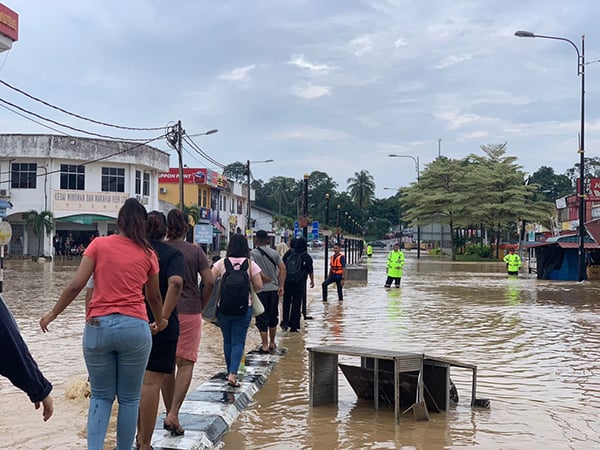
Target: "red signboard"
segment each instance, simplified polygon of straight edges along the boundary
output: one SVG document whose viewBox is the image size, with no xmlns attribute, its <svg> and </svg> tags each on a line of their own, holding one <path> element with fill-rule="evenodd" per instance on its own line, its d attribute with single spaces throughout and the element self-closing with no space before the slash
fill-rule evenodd
<svg viewBox="0 0 600 450">
<path fill-rule="evenodd" d="M 203 184 L 215 187 L 223 188 L 227 186 L 227 181 L 223 176 L 212 170 L 204 168 L 183 168 L 183 184 Z M 159 173 L 159 183 L 168 183 L 179 184 L 179 168 L 170 168 L 168 172 Z"/>
<path fill-rule="evenodd" d="M 0 34 L 4 35 L 13 41 L 18 41 L 18 14 L 0 3 Z"/>
</svg>

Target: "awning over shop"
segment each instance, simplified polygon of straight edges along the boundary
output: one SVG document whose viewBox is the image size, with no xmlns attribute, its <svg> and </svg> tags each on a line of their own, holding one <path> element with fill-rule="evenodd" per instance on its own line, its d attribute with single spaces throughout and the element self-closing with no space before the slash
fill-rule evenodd
<svg viewBox="0 0 600 450">
<path fill-rule="evenodd" d="M 91 214 L 80 214 L 76 215 L 68 216 L 64 217 L 56 218 L 57 221 L 76 223 L 86 225 L 91 225 L 96 222 L 112 221 L 116 221 L 116 218 L 101 215 Z"/>
</svg>

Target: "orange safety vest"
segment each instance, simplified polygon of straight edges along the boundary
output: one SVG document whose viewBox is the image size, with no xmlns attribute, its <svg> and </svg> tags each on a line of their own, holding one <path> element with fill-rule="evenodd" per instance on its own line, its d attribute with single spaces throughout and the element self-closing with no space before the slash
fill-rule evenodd
<svg viewBox="0 0 600 450">
<path fill-rule="evenodd" d="M 331 273 L 335 275 L 343 275 L 343 267 L 342 262 L 341 260 L 343 255 L 341 253 L 336 256 L 337 255 L 332 255 L 331 260 Z"/>
</svg>

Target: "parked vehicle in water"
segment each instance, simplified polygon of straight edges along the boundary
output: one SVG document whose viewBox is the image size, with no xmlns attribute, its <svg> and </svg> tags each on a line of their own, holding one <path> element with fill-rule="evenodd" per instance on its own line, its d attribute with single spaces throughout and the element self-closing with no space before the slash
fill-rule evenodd
<svg viewBox="0 0 600 450">
<path fill-rule="evenodd" d="M 366 245 L 370 245 L 374 248 L 385 248 L 388 246 L 382 241 L 372 241 L 374 242 L 370 242 Z"/>
</svg>

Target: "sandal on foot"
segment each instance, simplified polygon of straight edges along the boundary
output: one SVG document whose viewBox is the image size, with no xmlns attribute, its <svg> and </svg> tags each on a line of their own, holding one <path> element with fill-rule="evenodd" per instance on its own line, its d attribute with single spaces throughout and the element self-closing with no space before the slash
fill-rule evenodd
<svg viewBox="0 0 600 450">
<path fill-rule="evenodd" d="M 232 381 L 228 380 L 227 383 L 227 385 L 231 387 L 238 388 L 241 386 L 239 382 L 237 381 Z"/>
<path fill-rule="evenodd" d="M 168 431 L 170 432 L 171 436 L 180 436 L 184 435 L 185 431 L 181 426 L 174 426 L 176 425 L 167 424 L 164 420 L 163 423 L 163 428 Z"/>
</svg>

